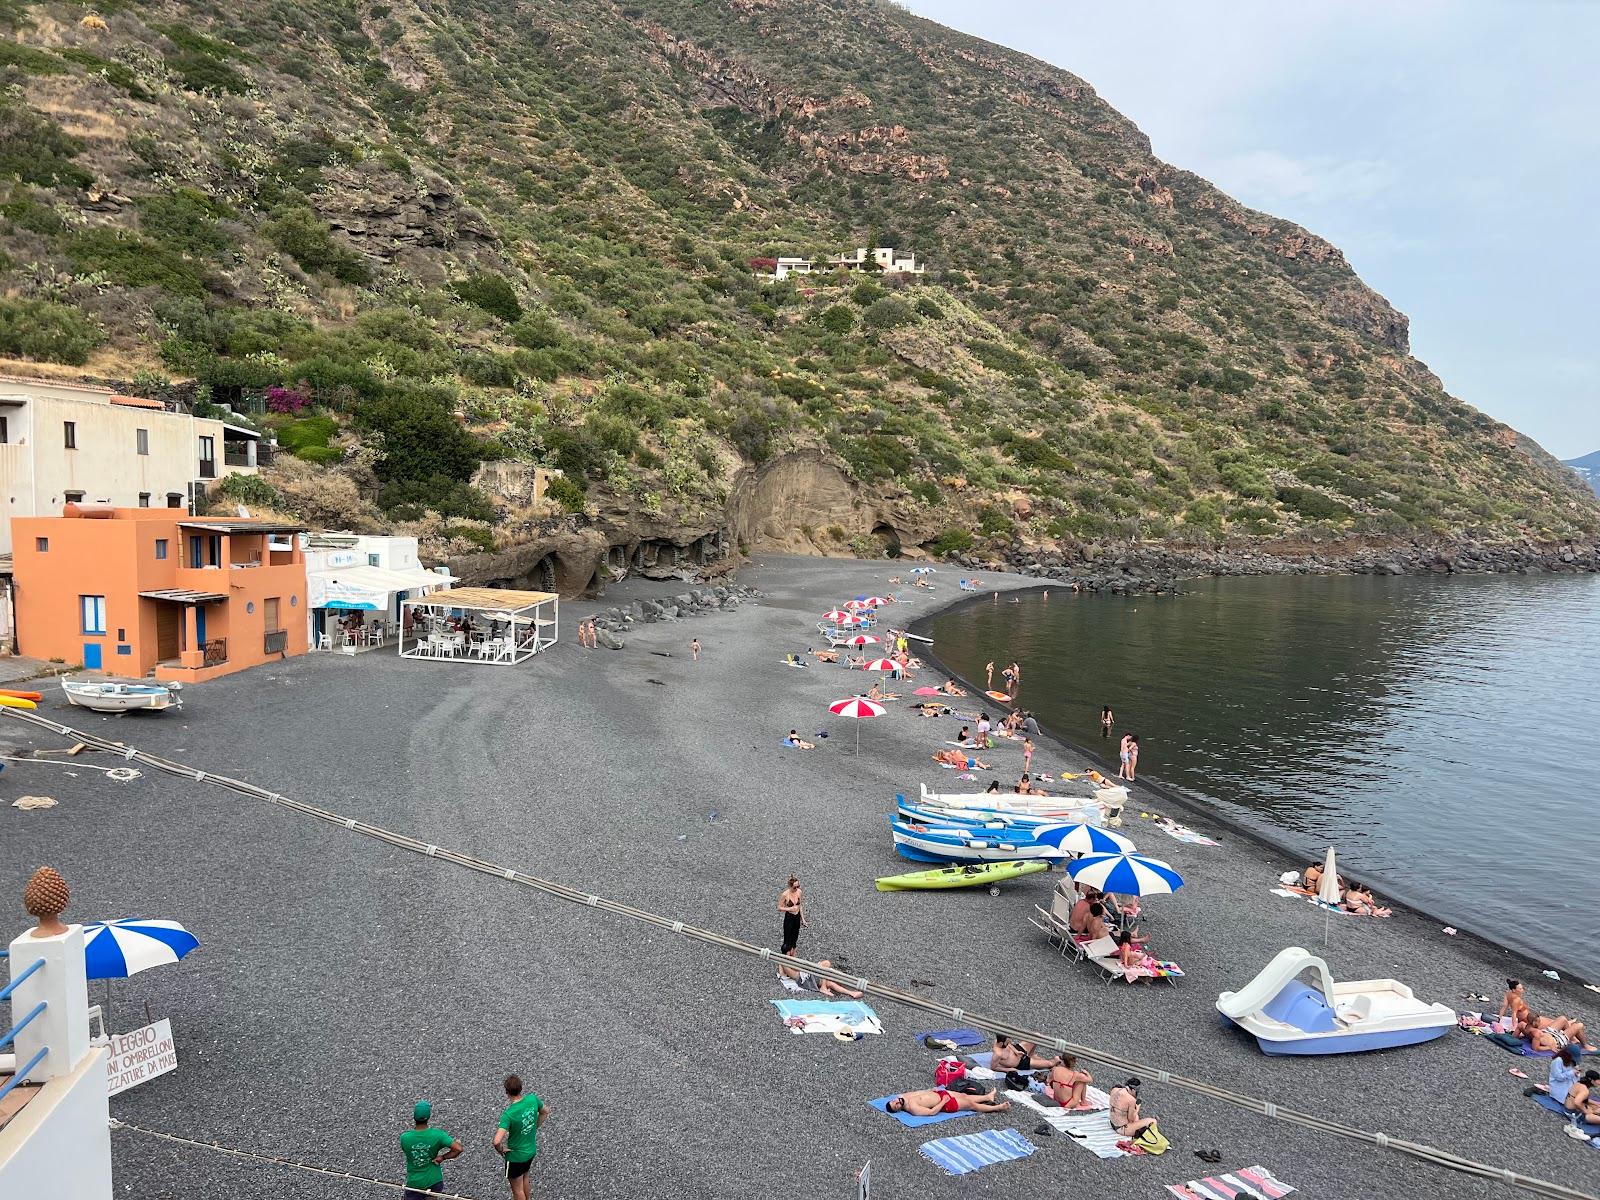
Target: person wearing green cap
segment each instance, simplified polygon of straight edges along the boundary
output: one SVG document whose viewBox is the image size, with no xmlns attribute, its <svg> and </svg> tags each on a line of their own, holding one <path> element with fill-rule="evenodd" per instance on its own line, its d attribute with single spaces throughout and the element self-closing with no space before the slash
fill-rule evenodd
<svg viewBox="0 0 1600 1200">
<path fill-rule="evenodd" d="M 500 1118 L 493 1142 L 495 1148 L 505 1159 L 506 1177 L 514 1200 L 529 1200 L 529 1185 L 528 1172 L 537 1153 L 537 1130 L 546 1118 L 548 1107 L 535 1093 L 524 1093 L 523 1081 L 514 1073 L 504 1079 L 505 1094 L 510 1102 Z"/>
<path fill-rule="evenodd" d="M 426 1193 L 443 1191 L 442 1163 L 462 1154 L 462 1144 L 445 1131 L 430 1127 L 431 1105 L 428 1101 L 418 1101 L 414 1107 L 414 1127 L 400 1135 L 399 1142 L 406 1166 L 405 1193 L 406 1200 L 422 1200 Z"/>
</svg>

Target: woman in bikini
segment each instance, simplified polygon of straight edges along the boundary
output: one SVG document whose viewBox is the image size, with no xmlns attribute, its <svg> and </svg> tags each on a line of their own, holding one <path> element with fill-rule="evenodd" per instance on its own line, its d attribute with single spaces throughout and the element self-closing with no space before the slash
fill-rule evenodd
<svg viewBox="0 0 1600 1200">
<path fill-rule="evenodd" d="M 890 1100 L 886 1106 L 889 1113 L 904 1113 L 911 1116 L 924 1117 L 968 1111 L 979 1112 L 1003 1112 L 1011 1107 L 1010 1101 L 1000 1101 L 996 1090 L 978 1094 L 954 1093 L 941 1087 L 905 1093 Z"/>
<path fill-rule="evenodd" d="M 1113 712 L 1110 706 L 1106 704 L 1100 711 L 1100 724 L 1102 737 L 1109 737 L 1114 721 L 1114 717 Z"/>
<path fill-rule="evenodd" d="M 1091 1111 L 1096 1107 L 1086 1100 L 1086 1090 L 1092 1079 L 1091 1074 L 1078 1068 L 1075 1056 L 1064 1054 L 1051 1069 L 1048 1079 L 1049 1093 L 1062 1108 L 1070 1112 Z"/>
<path fill-rule="evenodd" d="M 1154 1118 L 1141 1117 L 1137 1091 L 1142 1082 L 1135 1077 L 1112 1089 L 1109 1095 L 1110 1107 L 1110 1122 L 1114 1130 L 1124 1139 L 1131 1139 L 1156 1122 Z"/>
<path fill-rule="evenodd" d="M 788 879 L 786 888 L 780 895 L 778 906 L 783 915 L 783 935 L 781 946 L 784 953 L 791 953 L 797 945 L 800 930 L 808 924 L 803 911 L 803 892 L 798 877 L 791 875 Z"/>
</svg>

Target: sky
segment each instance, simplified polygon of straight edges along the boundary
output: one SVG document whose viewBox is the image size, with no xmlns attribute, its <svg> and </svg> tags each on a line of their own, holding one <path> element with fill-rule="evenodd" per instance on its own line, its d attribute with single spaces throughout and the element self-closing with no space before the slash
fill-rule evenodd
<svg viewBox="0 0 1600 1200">
<path fill-rule="evenodd" d="M 1412 353 L 1432 367 L 1453 395 L 1530 435 L 1560 458 L 1600 451 L 1600 169 L 1600 3 L 1589 0 L 1181 0 L 903 0 L 912 12 L 1055 64 L 1082 78 L 1148 134 L 1161 159 L 1201 175 L 1252 207 L 1295 221 L 1341 247 L 1362 278 L 1410 317 Z"/>
</svg>

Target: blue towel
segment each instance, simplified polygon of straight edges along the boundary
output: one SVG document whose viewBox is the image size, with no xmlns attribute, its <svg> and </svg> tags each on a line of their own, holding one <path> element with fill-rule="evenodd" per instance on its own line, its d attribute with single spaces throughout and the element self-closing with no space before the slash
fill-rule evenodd
<svg viewBox="0 0 1600 1200">
<path fill-rule="evenodd" d="M 1036 1152 L 1037 1147 L 1015 1129 L 987 1130 L 976 1134 L 936 1139 L 926 1143 L 920 1148 L 921 1153 L 950 1175 L 965 1174 L 999 1162 L 1022 1159 Z"/>
<path fill-rule="evenodd" d="M 930 1116 L 918 1116 L 904 1112 L 890 1113 L 887 1106 L 896 1096 L 885 1096 L 870 1102 L 871 1106 L 894 1117 L 903 1125 L 914 1128 L 941 1122 L 960 1117 L 974 1115 L 970 1112 L 941 1113 Z"/>
<path fill-rule="evenodd" d="M 799 999 L 771 1000 L 785 1020 L 792 1017 L 815 1016 L 836 1016 L 852 1026 L 876 1019 L 876 1013 L 867 1005 L 858 1001 L 835 1001 Z"/>
<path fill-rule="evenodd" d="M 919 1033 L 915 1035 L 916 1039 L 920 1044 L 926 1038 L 931 1038 L 953 1042 L 959 1047 L 981 1044 L 987 1040 L 984 1034 L 976 1030 L 968 1028 L 960 1028 Z"/>
<path fill-rule="evenodd" d="M 1562 1116 L 1570 1121 L 1572 1114 L 1561 1104 L 1548 1095 L 1544 1094 L 1535 1094 L 1532 1098 L 1534 1102 L 1547 1110 Z M 1600 1136 L 1600 1125 L 1584 1121 L 1579 1121 L 1578 1125 L 1586 1134 L 1592 1137 Z"/>
</svg>

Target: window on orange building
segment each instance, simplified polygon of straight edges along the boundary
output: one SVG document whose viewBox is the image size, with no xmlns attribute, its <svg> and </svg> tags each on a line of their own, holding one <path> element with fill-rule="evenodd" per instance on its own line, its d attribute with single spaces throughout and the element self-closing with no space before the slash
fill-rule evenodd
<svg viewBox="0 0 1600 1200">
<path fill-rule="evenodd" d="M 81 595 L 80 599 L 82 622 L 82 632 L 86 634 L 104 634 L 106 630 L 106 618 L 105 597 L 101 595 Z"/>
</svg>

